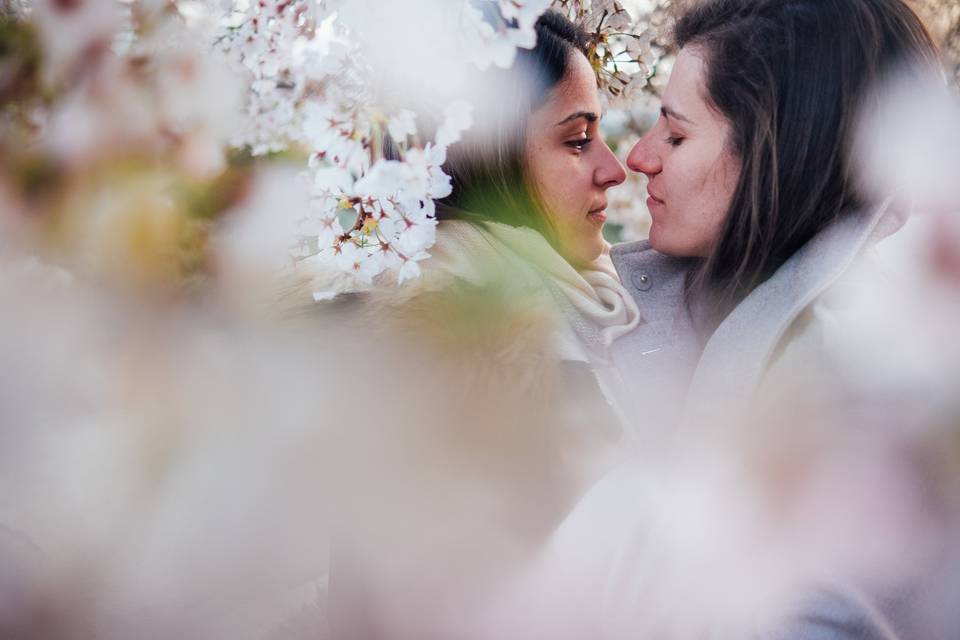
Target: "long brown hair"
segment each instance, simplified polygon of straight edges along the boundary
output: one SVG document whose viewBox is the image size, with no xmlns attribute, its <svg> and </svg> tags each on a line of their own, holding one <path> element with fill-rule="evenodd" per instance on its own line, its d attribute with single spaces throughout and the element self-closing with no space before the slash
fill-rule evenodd
<svg viewBox="0 0 960 640">
<path fill-rule="evenodd" d="M 709 254 L 688 279 L 688 294 L 709 292 L 717 321 L 823 228 L 842 215 L 866 206 L 851 177 L 847 159 L 856 118 L 876 81 L 900 62 L 936 62 L 938 50 L 917 15 L 901 0 L 708 0 L 695 4 L 676 22 L 674 37 L 678 47 L 697 46 L 706 54 L 706 99 L 731 122 L 731 148 L 743 165 L 721 233 Z"/>
</svg>

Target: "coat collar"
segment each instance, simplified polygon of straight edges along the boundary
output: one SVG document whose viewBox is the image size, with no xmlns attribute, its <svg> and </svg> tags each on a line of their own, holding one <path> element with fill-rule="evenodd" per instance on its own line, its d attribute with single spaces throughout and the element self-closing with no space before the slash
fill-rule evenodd
<svg viewBox="0 0 960 640">
<path fill-rule="evenodd" d="M 840 278 L 868 245 L 898 229 L 904 221 L 892 213 L 886 203 L 874 211 L 847 214 L 828 226 L 797 252 L 770 278 L 749 294 L 720 325 L 708 339 L 693 372 L 685 403 L 686 420 L 709 419 L 722 407 L 736 410 L 751 399 L 787 330 L 805 308 Z M 624 284 L 636 298 L 643 318 L 656 321 L 683 318 L 682 327 L 674 336 L 695 331 L 687 308 L 697 306 L 696 301 L 688 305 L 683 292 L 683 278 L 693 261 L 668 257 L 652 249 L 646 240 L 614 246 L 610 254 Z M 633 364 L 622 359 L 622 368 L 630 368 Z"/>
<path fill-rule="evenodd" d="M 706 418 L 722 408 L 734 411 L 734 415 L 751 400 L 787 331 L 800 314 L 842 276 L 862 253 L 878 239 L 891 233 L 902 225 L 902 220 L 888 213 L 888 204 L 872 212 L 857 212 L 846 215 L 831 224 L 795 253 L 774 275 L 751 292 L 723 321 L 708 340 L 695 372 L 686 399 L 686 411 L 689 419 Z"/>
<path fill-rule="evenodd" d="M 663 321 L 673 322 L 684 313 L 684 287 L 686 274 L 693 264 L 694 260 L 668 257 L 652 248 L 648 240 L 613 245 L 609 254 L 616 270 L 623 284 L 639 304 L 641 317 L 647 324 Z"/>
</svg>

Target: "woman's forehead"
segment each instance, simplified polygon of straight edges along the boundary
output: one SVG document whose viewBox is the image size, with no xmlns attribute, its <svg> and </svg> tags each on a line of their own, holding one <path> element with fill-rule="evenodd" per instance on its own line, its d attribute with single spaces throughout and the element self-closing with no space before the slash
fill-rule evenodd
<svg viewBox="0 0 960 640">
<path fill-rule="evenodd" d="M 565 76 L 550 94 L 547 101 L 543 106 L 542 110 L 549 113 L 550 117 L 555 117 L 558 122 L 570 114 L 578 112 L 586 112 L 595 113 L 598 117 L 601 112 L 596 81 L 596 76 L 588 60 L 579 52 L 574 52 L 571 56 Z"/>
<path fill-rule="evenodd" d="M 662 97 L 664 112 L 668 115 L 675 115 L 677 120 L 684 120 L 687 124 L 698 125 L 714 123 L 719 120 L 726 122 L 711 106 L 705 97 L 707 93 L 707 68 L 704 51 L 698 46 L 688 46 L 681 50 L 673 66 L 670 77 Z"/>
</svg>

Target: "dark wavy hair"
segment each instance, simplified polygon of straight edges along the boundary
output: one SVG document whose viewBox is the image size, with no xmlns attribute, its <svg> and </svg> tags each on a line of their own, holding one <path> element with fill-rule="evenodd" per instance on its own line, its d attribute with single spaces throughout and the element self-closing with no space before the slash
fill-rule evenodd
<svg viewBox="0 0 960 640">
<path fill-rule="evenodd" d="M 513 67 L 507 70 L 497 69 L 486 72 L 486 79 L 502 89 L 502 93 L 497 95 L 498 107 L 495 113 L 486 114 L 487 122 L 466 132 L 462 140 L 449 148 L 444 170 L 451 178 L 453 193 L 438 202 L 438 219 L 467 219 L 475 221 L 493 221 L 533 228 L 552 241 L 553 233 L 533 186 L 528 179 L 528 172 L 524 162 L 524 150 L 527 139 L 526 123 L 529 116 L 546 102 L 550 92 L 566 77 L 572 52 L 587 53 L 587 33 L 556 11 L 547 11 L 536 21 L 535 28 L 537 41 L 533 50 L 519 49 Z"/>
<path fill-rule="evenodd" d="M 876 82 L 900 63 L 936 64 L 938 50 L 918 16 L 901 0 L 709 0 L 695 4 L 678 18 L 673 32 L 677 47 L 697 46 L 704 54 L 706 65 L 705 99 L 731 123 L 731 148 L 743 166 L 720 234 L 710 254 L 700 262 L 688 281 L 688 293 L 709 291 L 719 319 L 822 229 L 840 216 L 866 206 L 851 177 L 848 155 L 856 119 Z"/>
</svg>

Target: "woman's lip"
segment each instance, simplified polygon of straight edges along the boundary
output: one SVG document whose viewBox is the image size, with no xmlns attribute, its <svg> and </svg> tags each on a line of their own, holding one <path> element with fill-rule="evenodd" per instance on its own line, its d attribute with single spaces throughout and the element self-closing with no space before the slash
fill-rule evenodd
<svg viewBox="0 0 960 640">
<path fill-rule="evenodd" d="M 664 202 L 658 199 L 651 195 L 649 195 L 646 202 L 648 207 L 656 206 L 660 206 L 664 205 Z"/>
<path fill-rule="evenodd" d="M 604 209 L 600 209 L 600 210 L 588 212 L 588 216 L 594 220 L 601 223 L 605 222 L 607 218 Z"/>
</svg>

